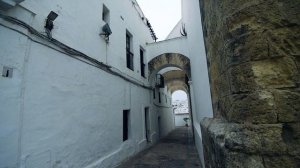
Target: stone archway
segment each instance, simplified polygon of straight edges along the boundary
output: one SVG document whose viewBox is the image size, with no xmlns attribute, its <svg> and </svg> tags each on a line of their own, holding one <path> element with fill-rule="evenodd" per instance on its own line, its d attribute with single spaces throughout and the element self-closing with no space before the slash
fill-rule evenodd
<svg viewBox="0 0 300 168">
<path fill-rule="evenodd" d="M 182 54 L 178 53 L 165 53 L 156 57 L 149 61 L 148 65 L 149 73 L 149 80 L 152 85 L 153 86 L 157 86 L 155 85 L 156 79 L 156 75 L 159 74 L 163 76 L 165 85 L 170 93 L 172 93 L 178 90 L 182 90 L 187 93 L 188 97 L 189 109 L 191 118 L 192 126 L 193 124 L 193 119 L 190 88 L 189 85 L 189 81 L 191 81 L 191 74 L 190 59 L 186 56 Z M 193 132 L 192 130 L 194 136 L 194 128 L 192 127 Z"/>
<path fill-rule="evenodd" d="M 166 53 L 156 57 L 149 61 L 148 65 L 149 71 L 149 76 L 155 75 L 158 72 L 163 69 L 167 67 L 175 67 L 179 68 L 186 73 L 189 78 L 191 77 L 190 63 L 190 59 L 188 57 L 178 53 Z"/>
<path fill-rule="evenodd" d="M 185 72 L 181 70 L 172 70 L 167 72 L 166 72 L 163 74 L 166 85 L 169 91 L 172 93 L 177 90 L 182 90 L 186 92 L 190 91 L 189 90 L 187 83 L 188 78 Z"/>
</svg>

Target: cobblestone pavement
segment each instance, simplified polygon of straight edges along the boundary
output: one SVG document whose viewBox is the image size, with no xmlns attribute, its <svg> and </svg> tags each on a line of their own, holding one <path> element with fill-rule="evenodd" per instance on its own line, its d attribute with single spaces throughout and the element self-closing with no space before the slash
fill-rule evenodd
<svg viewBox="0 0 300 168">
<path fill-rule="evenodd" d="M 190 128 L 184 127 L 177 128 L 166 137 L 162 139 L 159 143 L 152 147 L 142 152 L 136 156 L 117 167 L 118 168 L 201 168 L 201 165 L 196 148 L 193 142 L 192 134 Z"/>
</svg>

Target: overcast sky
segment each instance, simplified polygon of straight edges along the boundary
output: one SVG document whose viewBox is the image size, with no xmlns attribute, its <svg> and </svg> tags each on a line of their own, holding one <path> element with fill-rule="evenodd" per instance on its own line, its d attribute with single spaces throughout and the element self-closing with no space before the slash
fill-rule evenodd
<svg viewBox="0 0 300 168">
<path fill-rule="evenodd" d="M 164 40 L 175 26 L 181 18 L 181 0 L 137 0 L 137 1 L 143 12 L 146 17 L 150 22 L 158 38 L 158 41 Z"/>
<path fill-rule="evenodd" d="M 172 95 L 172 101 L 179 100 L 186 100 L 187 99 L 187 95 L 184 91 L 178 90 L 179 91 L 175 91 Z"/>
</svg>

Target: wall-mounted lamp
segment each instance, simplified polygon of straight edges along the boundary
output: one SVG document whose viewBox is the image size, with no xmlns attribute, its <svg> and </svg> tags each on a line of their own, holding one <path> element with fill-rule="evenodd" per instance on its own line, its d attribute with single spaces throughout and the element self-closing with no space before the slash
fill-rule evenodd
<svg viewBox="0 0 300 168">
<path fill-rule="evenodd" d="M 109 37 L 112 33 L 111 29 L 110 28 L 109 24 L 106 23 L 102 28 L 102 33 L 100 33 L 101 36 L 102 34 L 107 42 L 109 41 Z"/>
<path fill-rule="evenodd" d="M 51 38 L 52 38 L 51 32 L 54 26 L 53 22 L 58 16 L 58 14 L 52 11 L 51 11 L 47 17 L 46 22 L 44 27 L 46 31 L 48 37 Z"/>
</svg>

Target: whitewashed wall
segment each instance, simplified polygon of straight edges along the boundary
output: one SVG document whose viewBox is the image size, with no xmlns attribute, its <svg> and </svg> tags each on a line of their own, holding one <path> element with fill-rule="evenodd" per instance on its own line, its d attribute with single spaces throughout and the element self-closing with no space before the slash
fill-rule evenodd
<svg viewBox="0 0 300 168">
<path fill-rule="evenodd" d="M 100 61 L 108 64 L 119 69 L 129 75 L 145 82 L 147 81 L 140 76 L 139 57 L 139 52 L 140 46 L 145 48 L 146 43 L 153 42 L 148 29 L 144 22 L 130 0 L 118 1 L 120 0 L 91 0 L 87 3 L 80 0 L 70 0 L 66 1 L 54 0 L 50 1 L 26 0 L 20 5 L 35 14 L 32 23 L 33 27 L 34 27 L 42 32 L 44 31 L 44 21 L 50 11 L 54 11 L 59 15 L 54 22 L 53 37 L 54 38 Z M 126 29 L 133 35 L 133 47 L 135 70 L 132 71 L 126 67 L 126 60 L 125 39 Z M 101 33 L 102 26 L 106 23 L 102 19 L 102 7 L 103 3 L 110 11 L 110 27 L 112 31 L 109 44 L 106 45 L 105 40 L 98 35 Z"/>
<path fill-rule="evenodd" d="M 178 127 L 186 126 L 186 121 L 185 123 L 184 118 L 189 118 L 188 122 L 187 123 L 189 127 L 191 125 L 190 116 L 189 114 L 175 114 L 175 126 Z"/>
<path fill-rule="evenodd" d="M 160 41 L 155 43 L 151 43 L 147 44 L 147 51 L 149 51 L 148 56 L 148 60 L 150 61 L 154 58 L 163 54 L 168 53 L 178 53 L 183 55 L 189 57 L 189 52 L 187 44 L 187 38 L 185 37 L 176 37 L 178 38 L 168 39 L 164 41 Z"/>
<path fill-rule="evenodd" d="M 153 98 L 153 104 L 155 105 L 157 112 L 157 117 L 156 119 L 157 121 L 159 116 L 160 118 L 161 123 L 157 123 L 158 136 L 163 137 L 167 135 L 175 128 L 175 124 L 173 110 L 171 103 L 171 95 L 168 91 L 167 93 L 167 87 L 164 88 L 156 88 L 156 95 L 154 100 Z M 161 103 L 159 103 L 159 91 L 161 94 Z M 150 96 L 153 96 L 153 92 L 152 95 Z M 167 97 L 167 101 L 166 99 Z"/>
<path fill-rule="evenodd" d="M 0 167 L 16 167 L 19 156 L 20 144 L 20 137 L 21 133 L 20 129 L 21 125 L 22 112 L 24 111 L 24 106 L 22 105 L 24 94 L 24 88 L 23 90 L 24 83 L 23 78 L 25 66 L 24 63 L 25 55 L 26 48 L 28 48 L 28 40 L 24 37 L 9 30 L 2 27 L 0 29 L 0 38 L 1 36 L 0 44 L 1 48 L 0 67 L 1 73 L 2 73 L 3 66 L 7 66 L 13 68 L 13 78 L 3 78 L 1 74 L 0 79 L 0 102 L 1 106 L 0 111 Z M 4 42 L 3 37 L 7 37 Z"/>
<path fill-rule="evenodd" d="M 204 168 L 204 161 L 202 139 L 200 125 L 200 121 L 205 117 L 212 117 L 213 115 L 212 107 L 210 90 L 208 73 L 206 57 L 201 20 L 199 0 L 190 0 L 188 1 L 182 0 L 182 13 L 183 17 L 182 21 L 186 28 L 188 40 L 189 56 L 191 60 L 192 83 L 190 82 L 191 89 L 192 105 L 194 127 L 195 133 L 196 145 L 198 149 L 203 166 Z"/>
<path fill-rule="evenodd" d="M 55 166 L 60 167 L 110 167 L 149 146 L 145 140 L 144 108 L 149 106 L 151 122 L 151 133 L 152 143 L 158 140 L 159 136 L 164 136 L 174 129 L 174 117 L 171 107 L 162 95 L 162 103 L 158 103 L 158 95 L 154 101 L 152 91 L 145 89 L 67 56 L 46 46 L 31 41 L 24 35 L 33 36 L 24 29 L 0 19 L 0 47 L 1 51 L 0 62 L 0 71 L 4 65 L 13 68 L 13 78 L 0 78 L 0 167 L 26 167 L 39 168 Z M 79 0 L 69 0 L 65 1 L 55 0 L 50 1 L 26 0 L 19 5 L 9 10 L 5 14 L 15 17 L 31 25 L 40 32 L 44 32 L 44 21 L 50 11 L 56 12 L 59 16 L 54 22 L 53 38 L 58 40 L 106 64 L 113 66 L 126 76 L 146 85 L 148 80 L 140 76 L 139 53 L 140 46 L 146 49 L 146 62 L 163 53 L 180 53 L 190 58 L 192 75 L 191 92 L 196 142 L 203 164 L 201 132 L 199 123 L 203 117 L 212 117 L 212 113 L 209 84 L 198 0 L 182 1 L 182 23 L 186 25 L 188 36 L 171 39 L 157 43 L 153 43 L 148 29 L 130 0 L 91 0 L 87 2 Z M 99 34 L 104 23 L 101 18 L 103 3 L 110 9 L 110 25 L 113 32 L 108 45 Z M 127 29 L 133 35 L 134 71 L 129 70 L 126 65 L 125 34 Z M 122 143 L 122 113 L 123 109 L 130 109 L 130 129 L 128 141 Z M 168 96 L 172 96 L 165 89 L 161 89 Z M 25 34 L 19 33 L 10 29 L 15 29 Z M 159 128 L 158 117 L 161 121 Z"/>
<path fill-rule="evenodd" d="M 29 40 L 26 36 L 34 37 L 24 29 L 0 19 L 0 48 L 1 52 L 0 61 L 0 68 L 7 66 L 14 69 L 12 78 L 0 77 L 0 167 L 44 168 L 53 167 L 111 167 L 154 143 L 158 140 L 158 116 L 161 116 L 162 136 L 174 129 L 174 124 L 167 116 L 172 115 L 171 108 L 165 104 L 153 105 L 152 91 L 133 84 L 113 75 L 65 55 L 48 47 Z M 44 32 L 44 21 L 49 12 L 53 10 L 60 16 L 54 21 L 53 39 L 54 38 L 87 55 L 118 69 L 127 76 L 141 83 L 148 84 L 147 80 L 140 76 L 139 61 L 139 46 L 146 48 L 146 43 L 152 41 L 150 34 L 130 0 L 92 0 L 88 2 L 77 0 L 62 1 L 58 0 L 47 1 L 31 0 L 26 0 L 20 5 L 4 13 L 15 17 L 31 25 L 40 32 Z M 110 37 L 108 46 L 99 34 L 104 23 L 101 18 L 103 2 L 109 8 L 111 17 L 110 24 L 113 33 Z M 135 71 L 126 68 L 125 37 L 126 29 L 133 35 L 133 42 Z M 130 120 L 129 141 L 122 142 L 122 113 L 124 109 L 130 109 Z M 152 143 L 147 143 L 145 136 L 145 120 L 144 107 L 149 107 L 151 122 L 151 131 Z M 22 34 L 11 29 L 15 29 L 26 34 Z M 149 56 L 148 49 L 145 56 Z"/>
</svg>

